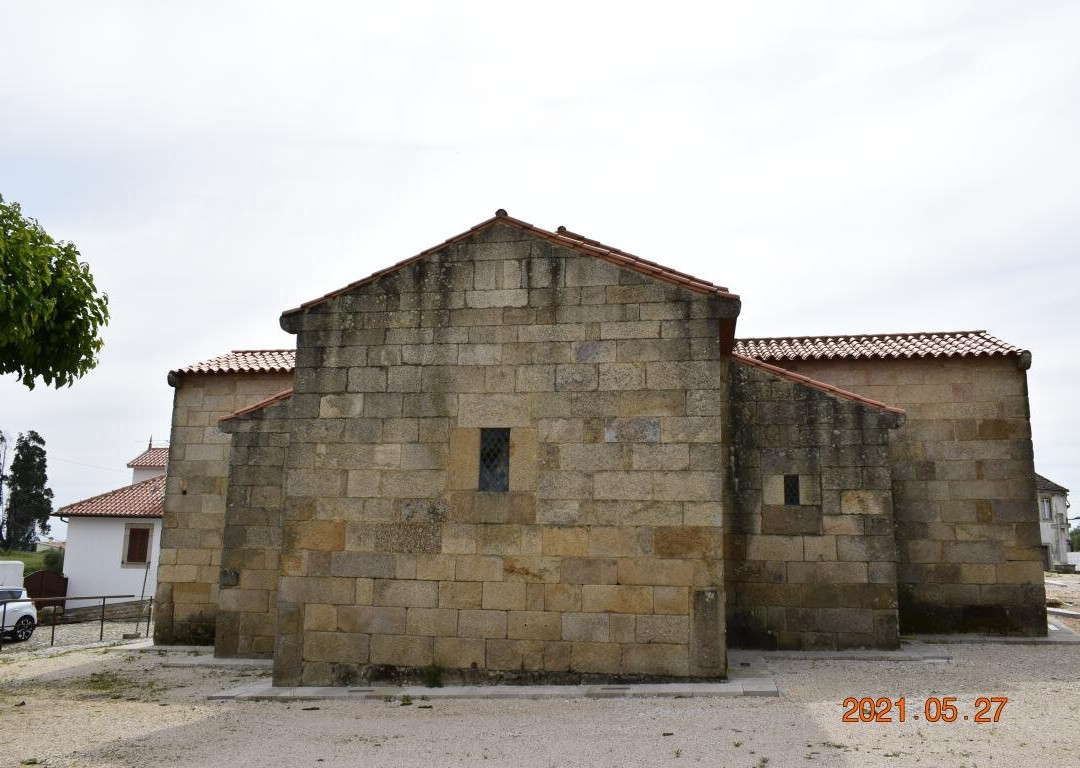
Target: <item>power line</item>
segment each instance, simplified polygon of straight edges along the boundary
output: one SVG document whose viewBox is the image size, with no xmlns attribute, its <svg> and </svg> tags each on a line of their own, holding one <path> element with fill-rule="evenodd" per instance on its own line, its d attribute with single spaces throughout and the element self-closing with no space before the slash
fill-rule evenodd
<svg viewBox="0 0 1080 768">
<path fill-rule="evenodd" d="M 47 461 L 53 461 L 81 466 L 91 468 L 113 472 L 117 472 L 126 474 L 129 470 L 123 470 L 111 467 L 106 467 L 70 460 L 49 456 L 48 455 Z"/>
</svg>

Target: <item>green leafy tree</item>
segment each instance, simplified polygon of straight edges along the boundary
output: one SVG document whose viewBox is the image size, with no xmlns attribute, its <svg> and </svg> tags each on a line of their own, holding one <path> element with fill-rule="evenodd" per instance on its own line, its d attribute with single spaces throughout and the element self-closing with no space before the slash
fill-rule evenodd
<svg viewBox="0 0 1080 768">
<path fill-rule="evenodd" d="M 1079 525 L 1070 531 L 1071 551 L 1080 551 L 1080 525 Z"/>
<path fill-rule="evenodd" d="M 8 489 L 7 503 L 0 530 L 0 549 L 31 551 L 39 529 L 42 534 L 50 532 L 49 517 L 53 510 L 52 504 L 53 492 L 47 486 L 45 442 L 38 433 L 32 430 L 25 434 L 20 433 L 16 441 L 14 453 L 9 472 L 4 480 Z"/>
<path fill-rule="evenodd" d="M 100 332 L 109 320 L 107 295 L 98 293 L 88 265 L 79 260 L 80 255 L 73 243 L 54 240 L 34 219 L 24 217 L 18 203 L 6 203 L 0 195 L 0 374 L 15 373 L 28 388 L 33 389 L 39 376 L 46 385 L 67 386 L 96 366 L 102 343 Z"/>
</svg>

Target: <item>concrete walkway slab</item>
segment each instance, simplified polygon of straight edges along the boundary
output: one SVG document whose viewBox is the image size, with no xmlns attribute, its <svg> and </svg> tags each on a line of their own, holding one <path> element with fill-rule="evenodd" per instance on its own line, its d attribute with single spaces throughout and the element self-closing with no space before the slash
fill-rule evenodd
<svg viewBox="0 0 1080 768">
<path fill-rule="evenodd" d="M 900 662 L 949 660 L 949 655 L 940 649 L 913 646 L 894 651 L 871 649 L 857 649 L 838 651 L 729 651 L 729 663 L 733 666 L 741 664 L 754 668 L 763 661 L 774 660 L 864 661 L 869 662 L 895 661 Z"/>
<path fill-rule="evenodd" d="M 1048 619 L 1048 632 L 1046 636 L 1028 637 L 1006 636 L 993 636 L 977 634 L 937 635 L 920 635 L 910 639 L 912 644 L 919 643 L 930 645 L 945 644 L 1030 645 L 1034 646 L 1053 645 L 1080 645 L 1080 635 L 1061 622 Z"/>
<path fill-rule="evenodd" d="M 418 686 L 322 687 L 274 687 L 268 679 L 248 683 L 208 696 L 209 700 L 230 701 L 327 701 L 350 700 L 436 700 L 459 699 L 492 700 L 523 700 L 595 698 L 705 698 L 751 696 L 778 697 L 779 692 L 773 679 L 758 676 L 733 675 L 726 682 L 706 683 L 619 684 L 603 685 L 532 685 L 448 686 L 437 688 Z"/>
<path fill-rule="evenodd" d="M 161 655 L 192 654 L 213 654 L 213 645 L 155 645 L 151 639 L 147 638 L 117 646 L 111 649 L 116 652 L 124 652 L 155 653 Z"/>
<path fill-rule="evenodd" d="M 210 668 L 233 669 L 260 669 L 268 672 L 272 670 L 273 664 L 272 659 L 224 658 L 217 658 L 211 655 L 200 654 L 189 656 L 180 656 L 162 661 L 161 666 L 167 668 Z"/>
<path fill-rule="evenodd" d="M 1080 611 L 1076 611 L 1059 608 L 1051 608 L 1047 607 L 1047 613 L 1050 615 L 1061 616 L 1073 618 L 1080 618 Z"/>
</svg>

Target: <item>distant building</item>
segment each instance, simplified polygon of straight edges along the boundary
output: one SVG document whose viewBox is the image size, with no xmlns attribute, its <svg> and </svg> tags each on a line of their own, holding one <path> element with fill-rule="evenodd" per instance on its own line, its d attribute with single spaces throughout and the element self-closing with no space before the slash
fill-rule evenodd
<svg viewBox="0 0 1080 768">
<path fill-rule="evenodd" d="M 49 539 L 36 542 L 35 549 L 36 552 L 44 552 L 52 550 L 63 551 L 66 543 L 63 541 L 58 541 L 50 538 Z"/>
<path fill-rule="evenodd" d="M 1068 489 L 1063 487 L 1036 473 L 1036 486 L 1039 510 L 1041 538 L 1043 554 L 1043 563 L 1045 570 L 1050 571 L 1054 566 L 1067 564 L 1069 547 L 1068 522 Z"/>
<path fill-rule="evenodd" d="M 126 465 L 133 470 L 132 484 L 61 508 L 54 515 L 67 520 L 68 532 L 64 569 L 68 582 L 68 595 L 115 595 L 152 596 L 155 589 L 168 448 L 150 447 Z M 67 607 L 79 607 L 88 603 L 72 600 Z"/>
<path fill-rule="evenodd" d="M 163 475 L 167 464 L 169 446 L 157 447 L 151 446 L 136 458 L 127 463 L 127 467 L 133 470 L 132 483 L 138 483 L 144 480 Z"/>
</svg>

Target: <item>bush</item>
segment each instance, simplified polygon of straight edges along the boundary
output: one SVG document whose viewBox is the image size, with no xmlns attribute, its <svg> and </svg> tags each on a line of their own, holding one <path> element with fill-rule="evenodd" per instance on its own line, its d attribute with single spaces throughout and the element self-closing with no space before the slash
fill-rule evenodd
<svg viewBox="0 0 1080 768">
<path fill-rule="evenodd" d="M 63 574 L 64 552 L 60 550 L 51 549 L 44 552 L 44 566 L 45 570 Z"/>
</svg>

